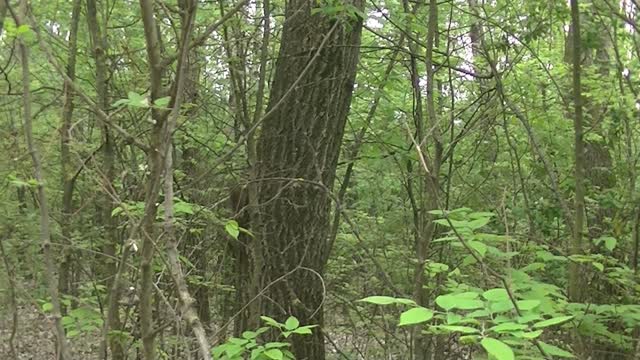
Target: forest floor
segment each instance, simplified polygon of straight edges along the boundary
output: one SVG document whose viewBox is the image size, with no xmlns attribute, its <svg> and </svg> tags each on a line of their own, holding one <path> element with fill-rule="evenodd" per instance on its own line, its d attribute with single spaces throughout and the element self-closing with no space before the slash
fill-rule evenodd
<svg viewBox="0 0 640 360">
<path fill-rule="evenodd" d="M 20 306 L 18 309 L 18 324 L 14 342 L 18 360 L 55 360 L 55 343 L 54 326 L 52 320 L 33 306 Z M 84 338 L 73 339 L 72 344 L 74 352 L 74 359 L 90 360 L 98 359 L 98 354 L 100 342 L 98 337 L 91 339 Z M 13 327 L 12 315 L 3 310 L 0 314 L 0 359 L 12 359 L 10 347 L 10 339 Z"/>
</svg>

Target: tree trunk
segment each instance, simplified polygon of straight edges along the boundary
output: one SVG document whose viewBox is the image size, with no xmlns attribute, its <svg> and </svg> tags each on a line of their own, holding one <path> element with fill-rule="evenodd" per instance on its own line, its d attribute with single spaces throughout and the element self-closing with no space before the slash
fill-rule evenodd
<svg viewBox="0 0 640 360">
<path fill-rule="evenodd" d="M 56 336 L 57 360 L 71 360 L 71 354 L 61 320 L 60 301 L 54 256 L 57 256 L 52 248 L 48 200 L 45 189 L 41 158 L 34 139 L 32 121 L 32 114 L 30 64 L 30 52 L 23 39 L 19 38 L 18 47 L 22 73 L 22 80 L 23 122 L 27 148 L 32 160 L 34 178 L 37 184 L 37 194 L 39 206 L 40 222 L 40 238 L 45 266 L 45 278 L 52 306 L 51 313 Z M 27 0 L 21 0 L 19 7 L 20 15 L 14 14 L 14 19 L 17 26 L 25 24 L 22 20 L 27 18 L 28 4 Z"/>
<path fill-rule="evenodd" d="M 62 113 L 62 124 L 60 132 L 61 138 L 61 154 L 62 184 L 62 214 L 60 226 L 63 243 L 66 245 L 63 251 L 62 262 L 60 265 L 60 273 L 58 281 L 59 292 L 63 295 L 70 293 L 71 283 L 71 259 L 72 255 L 71 246 L 71 219 L 73 211 L 73 194 L 75 186 L 75 178 L 71 165 L 71 153 L 70 148 L 72 119 L 74 108 L 74 93 L 71 87 L 66 84 L 64 86 L 64 101 Z M 77 37 L 78 27 L 81 10 L 82 0 L 74 0 L 73 6 L 68 45 L 69 49 L 67 67 L 67 74 L 69 78 L 75 81 L 77 47 Z M 61 311 L 64 316 L 66 313 L 66 307 L 62 306 Z"/>
<path fill-rule="evenodd" d="M 574 230 L 572 239 L 569 248 L 570 255 L 578 255 L 583 253 L 584 249 L 583 233 L 584 217 L 584 200 L 585 196 L 584 179 L 584 153 L 583 130 L 583 115 L 581 85 L 581 61 L 580 14 L 577 0 L 571 0 L 572 38 L 573 102 L 574 100 L 574 128 L 575 142 L 574 146 L 575 166 L 575 195 Z M 583 291 L 584 283 L 581 274 L 581 269 L 580 264 L 573 262 L 569 262 L 568 289 L 569 300 L 573 302 L 581 302 L 583 298 Z M 582 352 L 582 345 L 577 332 L 575 330 L 574 351 L 580 355 Z"/>
<path fill-rule="evenodd" d="M 322 326 L 324 293 L 321 276 L 325 265 L 322 255 L 326 253 L 329 228 L 330 193 L 334 180 L 345 125 L 351 100 L 359 54 L 361 19 L 338 20 L 325 17 L 320 13 L 312 15 L 313 2 L 306 0 L 293 0 L 287 4 L 284 29 L 267 111 L 258 145 L 257 164 L 259 184 L 258 191 L 258 219 L 252 219 L 257 241 L 250 245 L 262 251 L 254 256 L 262 256 L 261 267 L 254 267 L 254 279 L 260 279 L 260 289 L 267 294 L 262 301 L 261 312 L 282 319 L 289 315 L 296 316 L 302 324 L 317 324 Z M 313 335 L 292 337 L 293 351 L 297 359 L 325 359 L 323 332 L 320 327 Z M 362 1 L 356 0 L 350 4 L 362 8 Z"/>
</svg>

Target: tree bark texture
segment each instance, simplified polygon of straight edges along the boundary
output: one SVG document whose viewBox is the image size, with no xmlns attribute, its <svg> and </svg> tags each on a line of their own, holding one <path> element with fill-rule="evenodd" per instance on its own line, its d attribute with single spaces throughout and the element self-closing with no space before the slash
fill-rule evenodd
<svg viewBox="0 0 640 360">
<path fill-rule="evenodd" d="M 321 255 L 327 252 L 331 199 L 328 192 L 333 185 L 345 125 L 350 105 L 358 61 L 361 30 L 361 20 L 353 17 L 329 18 L 320 13 L 312 14 L 315 2 L 307 0 L 294 0 L 287 4 L 286 19 L 266 116 L 258 143 L 257 162 L 259 185 L 257 226 L 253 226 L 261 253 L 263 268 L 254 267 L 254 271 L 259 274 L 260 287 L 267 295 L 261 299 L 261 312 L 282 319 L 290 315 L 296 316 L 302 324 L 317 324 L 322 326 L 323 320 L 322 304 L 325 296 L 321 277 L 326 261 Z M 292 340 L 294 353 L 297 359 L 325 359 L 322 330 L 318 329 L 310 336 L 295 336 Z M 349 4 L 362 9 L 363 2 L 356 0 Z M 297 87 L 290 93 L 289 88 L 297 83 Z M 323 43 L 315 60 L 311 62 Z"/>
</svg>

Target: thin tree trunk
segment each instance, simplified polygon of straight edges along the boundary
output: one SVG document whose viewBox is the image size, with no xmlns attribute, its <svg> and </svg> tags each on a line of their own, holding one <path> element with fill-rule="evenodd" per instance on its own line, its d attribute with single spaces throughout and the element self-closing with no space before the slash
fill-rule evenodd
<svg viewBox="0 0 640 360">
<path fill-rule="evenodd" d="M 173 108 L 167 119 L 167 136 L 169 136 L 165 158 L 164 181 L 164 209 L 165 213 L 164 234 L 166 238 L 166 247 L 168 262 L 172 278 L 176 288 L 182 314 L 193 331 L 199 345 L 199 352 L 203 360 L 211 360 L 210 347 L 205 330 L 193 306 L 193 299 L 190 294 L 180 262 L 178 248 L 178 240 L 175 235 L 173 208 L 173 163 L 171 134 L 175 128 L 180 111 L 184 90 L 188 65 L 188 47 L 195 18 L 198 1 L 184 0 L 180 2 L 180 7 L 184 15 L 183 17 L 180 54 L 178 61 L 178 72 L 181 76 L 176 79 L 175 92 L 173 99 Z"/>
<path fill-rule="evenodd" d="M 574 147 L 575 167 L 574 180 L 575 184 L 574 215 L 574 230 L 569 249 L 569 255 L 579 255 L 583 253 L 584 201 L 585 201 L 584 170 L 583 114 L 581 80 L 581 43 L 580 12 L 577 0 L 571 0 L 572 42 L 572 62 L 574 117 Z M 570 262 L 568 273 L 568 290 L 569 300 L 573 302 L 581 302 L 583 298 L 583 280 L 581 274 L 581 265 L 575 262 Z M 579 334 L 575 330 L 574 337 L 574 351 L 582 356 L 582 345 Z"/>
<path fill-rule="evenodd" d="M 65 84 L 64 87 L 64 100 L 62 114 L 61 139 L 61 153 L 62 187 L 63 192 L 62 199 L 62 216 L 60 225 L 62 238 L 66 246 L 63 250 L 62 263 L 60 264 L 59 291 L 62 295 L 70 293 L 71 286 L 71 266 L 72 262 L 71 239 L 71 233 L 73 206 L 73 195 L 75 184 L 75 177 L 72 167 L 70 146 L 71 138 L 71 129 L 74 107 L 74 93 L 72 88 Z M 68 45 L 69 49 L 66 73 L 69 78 L 75 81 L 77 48 L 77 37 L 79 21 L 81 10 L 82 0 L 74 0 L 72 12 Z M 64 315 L 66 311 L 64 307 L 60 310 Z"/>
<path fill-rule="evenodd" d="M 428 211 L 435 209 L 439 201 L 439 176 L 442 158 L 442 148 L 437 120 L 434 96 L 435 84 L 435 69 L 433 61 L 433 52 L 437 34 L 438 24 L 438 15 L 437 0 L 429 0 L 429 15 L 427 29 L 425 64 L 426 70 L 426 99 L 427 118 L 423 128 L 418 131 L 418 141 L 426 146 L 433 144 L 434 151 L 431 159 L 427 159 L 430 166 L 429 173 L 425 174 L 421 185 L 422 191 L 421 198 L 423 199 L 420 211 L 420 220 L 421 228 L 416 247 L 417 263 L 414 272 L 414 298 L 419 305 L 425 307 L 429 306 L 425 285 L 424 269 L 429 253 L 429 248 L 435 232 L 435 227 L 432 216 Z M 421 360 L 430 359 L 431 355 L 429 339 L 422 334 L 420 329 L 414 335 L 414 354 L 416 359 Z M 428 150 L 422 153 L 429 154 Z"/>
<path fill-rule="evenodd" d="M 44 186 L 40 156 L 35 144 L 33 137 L 31 107 L 31 101 L 29 55 L 29 49 L 20 37 L 18 44 L 22 70 L 23 100 L 23 118 L 26 141 L 28 150 L 33 162 L 34 178 L 37 183 L 37 193 L 39 202 L 40 218 L 40 237 L 45 264 L 45 277 L 52 306 L 51 315 L 55 328 L 58 359 L 70 360 L 71 356 L 61 321 L 61 311 L 54 257 L 54 253 L 52 249 L 47 197 Z M 18 26 L 23 24 L 22 18 L 26 18 L 28 6 L 27 0 L 21 0 L 20 5 L 20 15 L 14 14 L 14 20 Z"/>
<path fill-rule="evenodd" d="M 155 360 L 155 339 L 156 335 L 153 328 L 153 290 L 154 272 L 152 264 L 154 256 L 156 239 L 154 225 L 158 207 L 157 202 L 162 183 L 162 176 L 165 165 L 165 158 L 168 145 L 167 120 L 167 112 L 153 107 L 151 111 L 151 121 L 153 125 L 150 150 L 148 154 L 149 174 L 145 191 L 145 204 L 143 217 L 141 223 L 141 236 L 142 244 L 141 249 L 140 278 L 140 300 L 139 304 L 140 322 L 144 360 Z M 153 0 L 140 0 L 140 4 L 142 16 L 150 76 L 150 100 L 152 104 L 164 96 L 165 91 L 162 84 L 162 70 L 160 52 L 160 40 L 153 7 Z"/>
<path fill-rule="evenodd" d="M 99 198 L 100 220 L 104 229 L 104 245 L 102 250 L 105 255 L 102 267 L 98 273 L 102 274 L 107 279 L 106 284 L 107 289 L 112 289 L 117 271 L 117 266 L 113 259 L 116 255 L 117 238 L 116 227 L 111 213 L 114 206 L 111 192 L 114 176 L 114 145 L 109 126 L 103 123 L 101 127 L 103 145 L 102 150 L 101 172 L 98 180 L 101 184 L 103 191 Z M 96 0 L 86 0 L 87 21 L 91 42 L 91 52 L 95 65 L 95 84 L 97 95 L 96 103 L 98 110 L 105 112 L 109 105 L 106 55 L 107 47 L 106 34 L 102 33 L 106 26 L 98 16 Z M 108 329 L 114 331 L 121 331 L 121 326 L 119 303 L 119 291 L 107 293 L 107 301 L 109 305 L 106 318 Z M 111 353 L 112 360 L 120 360 L 125 358 L 125 351 L 119 337 L 109 337 L 109 333 L 105 333 L 105 351 L 107 342 Z"/>
<path fill-rule="evenodd" d="M 575 171 L 574 230 L 570 248 L 570 255 L 583 254 L 584 201 L 585 192 L 584 183 L 584 153 L 583 130 L 583 114 L 581 80 L 581 57 L 580 14 L 577 0 L 571 0 L 571 14 L 573 35 L 572 42 L 572 63 L 574 110 L 574 143 Z M 580 274 L 580 265 L 574 262 L 570 262 L 569 267 L 569 277 L 568 290 L 570 300 L 574 302 L 580 302 L 582 298 L 582 282 Z"/>
</svg>

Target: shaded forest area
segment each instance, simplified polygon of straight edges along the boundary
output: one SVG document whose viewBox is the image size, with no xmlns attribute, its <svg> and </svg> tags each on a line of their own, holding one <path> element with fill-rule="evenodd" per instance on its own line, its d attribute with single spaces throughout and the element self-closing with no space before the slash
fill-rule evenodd
<svg viewBox="0 0 640 360">
<path fill-rule="evenodd" d="M 640 152 L 640 3 L 636 0 L 61 0 L 0 0 L 0 333 L 0 359 L 353 360 L 531 359 L 640 360 L 640 185 L 638 179 Z"/>
</svg>

